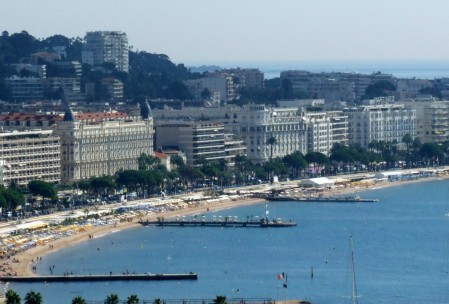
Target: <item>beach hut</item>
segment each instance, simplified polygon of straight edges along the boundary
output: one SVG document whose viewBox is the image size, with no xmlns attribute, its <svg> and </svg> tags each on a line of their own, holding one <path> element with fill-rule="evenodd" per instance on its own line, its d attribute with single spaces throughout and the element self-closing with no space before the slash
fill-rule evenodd
<svg viewBox="0 0 449 304">
<path fill-rule="evenodd" d="M 334 186 L 335 182 L 334 180 L 329 179 L 325 177 L 317 177 L 319 178 L 314 178 L 302 180 L 300 183 L 301 186 L 306 187 L 325 188 Z"/>
<path fill-rule="evenodd" d="M 401 178 L 403 174 L 402 172 L 398 171 L 386 171 L 384 172 L 380 172 L 376 173 L 375 178 L 377 179 L 381 179 L 396 180 Z"/>
</svg>

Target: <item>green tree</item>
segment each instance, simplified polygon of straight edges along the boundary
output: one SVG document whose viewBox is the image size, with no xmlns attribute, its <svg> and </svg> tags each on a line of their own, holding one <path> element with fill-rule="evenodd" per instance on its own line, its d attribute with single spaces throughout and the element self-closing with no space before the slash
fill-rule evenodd
<svg viewBox="0 0 449 304">
<path fill-rule="evenodd" d="M 108 295 L 104 302 L 104 304 L 118 304 L 119 302 L 119 298 L 117 294 L 112 294 Z"/>
<path fill-rule="evenodd" d="M 90 187 L 97 195 L 100 194 L 107 195 L 110 189 L 111 190 L 116 188 L 116 184 L 111 176 L 103 176 L 99 177 L 92 177 L 89 181 Z"/>
<path fill-rule="evenodd" d="M 44 181 L 38 180 L 33 180 L 28 184 L 28 188 L 30 192 L 34 195 L 39 195 L 43 197 L 43 198 L 56 199 L 57 197 L 57 193 L 53 185 L 53 184 Z"/>
<path fill-rule="evenodd" d="M 438 144 L 434 143 L 425 143 L 421 146 L 420 153 L 421 157 L 423 157 L 426 161 L 427 165 L 434 165 L 434 164 L 442 161 L 444 157 L 444 153 L 442 149 Z"/>
<path fill-rule="evenodd" d="M 28 184 L 28 188 L 31 193 L 35 196 L 39 195 L 43 197 L 41 205 L 42 210 L 44 210 L 45 209 L 46 199 L 47 198 L 54 202 L 57 201 L 57 193 L 53 185 L 53 184 L 44 181 L 38 180 L 33 180 Z"/>
<path fill-rule="evenodd" d="M 126 304 L 137 304 L 139 303 L 139 299 L 137 295 L 133 294 L 134 295 L 130 295 L 127 299 L 127 300 Z"/>
<path fill-rule="evenodd" d="M 18 293 L 10 289 L 9 288 L 5 295 L 5 304 L 21 304 L 21 298 Z"/>
<path fill-rule="evenodd" d="M 276 138 L 272 135 L 267 139 L 267 140 L 266 144 L 270 146 L 270 161 L 272 160 L 273 156 L 273 147 L 277 142 Z"/>
<path fill-rule="evenodd" d="M 381 80 L 374 83 L 368 86 L 365 91 L 365 95 L 362 99 L 371 99 L 377 97 L 382 97 L 390 95 L 395 91 L 396 91 L 396 86 L 392 83 L 389 81 L 385 80 Z"/>
<path fill-rule="evenodd" d="M 32 290 L 26 294 L 26 295 L 24 299 L 26 301 L 23 303 L 28 304 L 42 304 L 43 302 L 42 296 L 40 292 L 35 292 Z"/>
<path fill-rule="evenodd" d="M 80 296 L 76 296 L 76 297 L 72 299 L 72 304 L 86 304 L 86 300 Z"/>
<path fill-rule="evenodd" d="M 138 169 L 141 170 L 148 170 L 153 169 L 158 165 L 160 164 L 160 160 L 157 158 L 153 156 L 143 153 L 139 156 L 138 161 Z"/>
<path fill-rule="evenodd" d="M 215 303 L 213 304 L 227 304 L 227 301 L 226 296 L 216 296 L 216 297 L 213 302 Z"/>
<path fill-rule="evenodd" d="M 410 148 L 413 142 L 413 139 L 411 135 L 409 134 L 405 134 L 402 139 L 402 141 L 406 146 L 406 161 L 407 167 L 410 167 Z"/>
<path fill-rule="evenodd" d="M 3 215 L 5 215 L 7 211 L 16 211 L 19 206 L 23 206 L 25 202 L 25 197 L 22 192 L 15 188 L 11 188 L 5 189 L 4 186 L 0 186 L 0 205 L 4 208 L 3 213 Z"/>
<path fill-rule="evenodd" d="M 290 169 L 290 176 L 293 178 L 298 178 L 300 174 L 301 171 L 307 168 L 308 164 L 308 163 L 301 152 L 297 151 L 293 153 L 285 156 L 283 159 L 284 164 Z"/>
<path fill-rule="evenodd" d="M 177 155 L 173 155 L 171 156 L 170 157 L 170 163 L 171 165 L 175 165 L 177 168 L 181 167 L 185 165 L 184 159 L 181 156 Z"/>
</svg>

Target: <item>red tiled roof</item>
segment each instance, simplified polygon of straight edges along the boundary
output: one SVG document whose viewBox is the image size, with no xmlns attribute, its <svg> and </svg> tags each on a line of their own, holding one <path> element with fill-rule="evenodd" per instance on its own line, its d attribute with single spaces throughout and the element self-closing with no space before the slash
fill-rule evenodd
<svg viewBox="0 0 449 304">
<path fill-rule="evenodd" d="M 120 118 L 124 118 L 128 117 L 128 113 L 118 112 L 94 112 L 92 113 L 83 113 L 77 114 L 76 113 L 75 118 L 79 120 L 94 120 L 109 119 Z"/>
<path fill-rule="evenodd" d="M 160 152 L 154 151 L 154 156 L 157 158 L 166 158 L 169 156 L 165 154 Z"/>
<path fill-rule="evenodd" d="M 63 117 L 57 114 L 40 114 L 20 113 L 9 113 L 5 115 L 0 115 L 0 121 L 53 121 L 59 121 L 63 119 Z"/>
</svg>

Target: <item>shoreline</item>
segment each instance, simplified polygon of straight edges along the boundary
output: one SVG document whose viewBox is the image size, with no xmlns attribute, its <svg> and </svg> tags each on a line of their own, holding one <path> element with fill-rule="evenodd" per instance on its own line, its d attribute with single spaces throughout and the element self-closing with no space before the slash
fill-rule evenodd
<svg viewBox="0 0 449 304">
<path fill-rule="evenodd" d="M 41 258 L 62 248 L 70 246 L 74 246 L 82 242 L 87 241 L 92 237 L 100 237 L 132 228 L 140 227 L 141 225 L 138 221 L 139 217 L 143 220 L 157 220 L 158 217 L 171 218 L 186 216 L 233 208 L 241 206 L 256 204 L 260 204 L 266 201 L 264 198 L 249 198 L 243 197 L 239 199 L 218 203 L 208 203 L 197 206 L 191 206 L 175 210 L 141 216 L 135 215 L 131 220 L 127 221 L 119 222 L 113 225 L 109 224 L 101 226 L 89 228 L 69 236 L 54 240 L 43 245 L 38 245 L 22 252 L 16 254 L 11 258 L 0 261 L 2 268 L 7 270 L 13 276 L 36 276 L 36 273 L 31 270 L 38 257 Z M 384 188 L 389 187 L 395 187 L 413 183 L 428 182 L 448 179 L 449 175 L 442 175 L 403 181 L 387 181 L 361 186 L 354 186 L 344 187 L 337 189 L 327 189 L 319 193 L 325 197 L 352 194 L 359 192 Z"/>
<path fill-rule="evenodd" d="M 134 220 L 138 219 L 138 216 L 134 216 L 133 221 L 126 221 L 118 223 L 115 225 L 105 225 L 84 230 L 70 236 L 61 238 L 42 245 L 38 245 L 25 251 L 17 253 L 10 259 L 6 259 L 1 263 L 3 267 L 8 267 L 12 276 L 36 276 L 32 269 L 37 257 L 42 258 L 48 254 L 55 252 L 60 249 L 66 247 L 74 246 L 82 242 L 87 241 L 92 237 L 101 237 L 128 229 L 139 227 L 143 227 L 139 222 Z M 166 218 L 173 218 L 180 216 L 194 215 L 194 214 L 233 208 L 239 206 L 263 203 L 266 200 L 259 198 L 248 198 L 242 200 L 225 202 L 218 204 L 213 204 L 187 208 L 156 214 L 147 215 L 142 219 L 155 220 L 162 215 Z M 16 260 L 20 262 L 13 262 Z"/>
</svg>

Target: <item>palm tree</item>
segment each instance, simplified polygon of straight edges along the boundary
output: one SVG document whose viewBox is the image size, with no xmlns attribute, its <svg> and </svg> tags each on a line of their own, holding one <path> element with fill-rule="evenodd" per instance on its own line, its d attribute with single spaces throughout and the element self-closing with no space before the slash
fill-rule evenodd
<svg viewBox="0 0 449 304">
<path fill-rule="evenodd" d="M 14 291 L 10 289 L 6 292 L 5 296 L 6 298 L 5 304 L 19 304 L 21 303 L 21 299 L 19 295 Z"/>
<path fill-rule="evenodd" d="M 270 161 L 272 160 L 273 154 L 273 144 L 274 146 L 277 142 L 276 138 L 272 135 L 271 136 L 271 137 L 267 139 L 267 145 L 270 145 Z"/>
<path fill-rule="evenodd" d="M 80 296 L 78 296 L 72 299 L 72 304 L 86 304 L 86 300 Z"/>
<path fill-rule="evenodd" d="M 133 294 L 134 295 L 130 295 L 127 299 L 127 300 L 126 304 L 137 304 L 139 303 L 139 299 L 137 295 Z"/>
<path fill-rule="evenodd" d="M 119 302 L 119 298 L 117 294 L 109 294 L 111 295 L 107 296 L 106 301 L 105 299 L 104 304 L 118 304 Z"/>
<path fill-rule="evenodd" d="M 34 292 L 33 290 L 29 290 L 31 291 L 27 293 L 24 300 L 25 300 L 24 304 L 41 304 L 43 303 L 42 296 L 40 292 Z"/>
<path fill-rule="evenodd" d="M 83 209 L 83 213 L 85 213 L 86 218 L 87 218 L 90 212 L 90 209 L 88 207 L 84 207 Z"/>
</svg>

